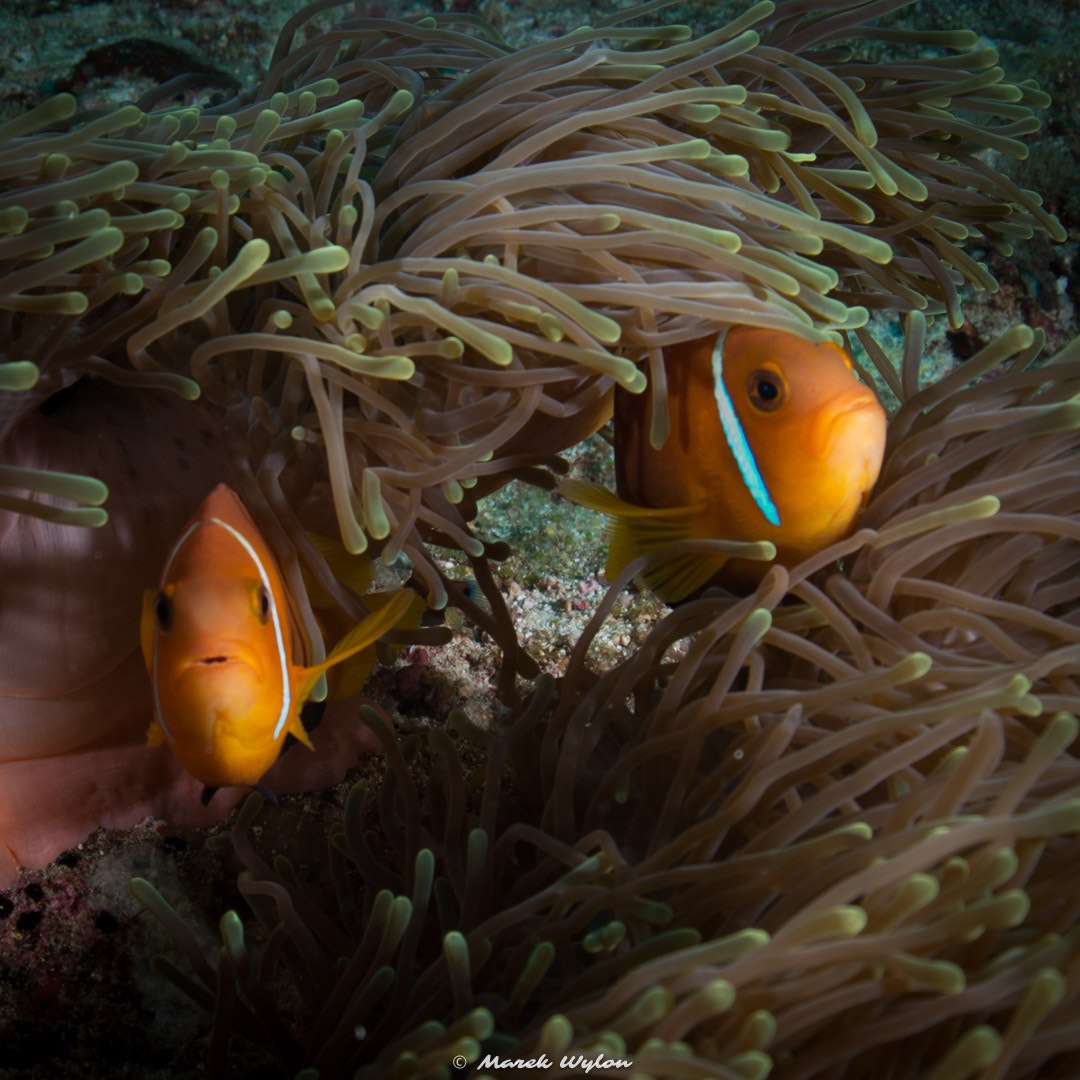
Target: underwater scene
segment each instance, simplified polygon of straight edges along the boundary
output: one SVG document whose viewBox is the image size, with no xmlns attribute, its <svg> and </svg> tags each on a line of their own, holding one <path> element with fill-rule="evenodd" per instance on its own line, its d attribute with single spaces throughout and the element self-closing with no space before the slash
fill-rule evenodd
<svg viewBox="0 0 1080 1080">
<path fill-rule="evenodd" d="M 663 1077 L 684 1080 L 1070 1080 L 1080 1076 L 1080 71 L 1080 17 L 1066 0 L 750 0 L 540 3 L 536 0 L 249 0 L 6 0 L 0 13 L 0 1072 L 2 1080 Z"/>
</svg>

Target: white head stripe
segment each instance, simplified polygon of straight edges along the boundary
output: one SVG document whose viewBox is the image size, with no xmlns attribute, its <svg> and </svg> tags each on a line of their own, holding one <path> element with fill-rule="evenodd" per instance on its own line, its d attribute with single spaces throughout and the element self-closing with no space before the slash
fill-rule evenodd
<svg viewBox="0 0 1080 1080">
<path fill-rule="evenodd" d="M 274 740 L 278 738 L 288 719 L 291 709 L 291 692 L 288 663 L 279 615 L 269 577 L 255 550 L 244 536 L 229 524 L 214 516 L 210 521 L 226 529 L 244 548 L 256 565 L 262 584 L 266 591 L 270 600 L 270 610 L 281 669 L 282 683 L 282 707 L 273 732 Z"/>
<path fill-rule="evenodd" d="M 729 446 L 734 456 L 743 479 L 755 502 L 769 523 L 775 526 L 780 526 L 779 514 L 766 486 L 724 383 L 722 365 L 722 355 L 724 335 L 720 335 L 713 350 L 712 365 L 714 384 L 714 393 L 722 426 Z"/>
</svg>

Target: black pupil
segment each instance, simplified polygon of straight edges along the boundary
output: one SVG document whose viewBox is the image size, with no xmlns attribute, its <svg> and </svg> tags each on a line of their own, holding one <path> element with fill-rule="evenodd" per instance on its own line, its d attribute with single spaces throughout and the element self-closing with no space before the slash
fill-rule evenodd
<svg viewBox="0 0 1080 1080">
<path fill-rule="evenodd" d="M 762 401 L 769 402 L 776 400 L 779 396 L 779 389 L 775 383 L 768 379 L 763 378 L 758 382 L 757 391 Z"/>
<path fill-rule="evenodd" d="M 171 616 L 171 606 L 168 599 L 163 593 L 159 593 L 155 601 L 154 611 L 156 620 L 160 628 L 167 629 L 169 625 Z"/>
<path fill-rule="evenodd" d="M 259 593 L 259 611 L 261 620 L 264 622 L 268 619 L 270 605 L 269 596 L 264 586 L 260 586 Z"/>
</svg>

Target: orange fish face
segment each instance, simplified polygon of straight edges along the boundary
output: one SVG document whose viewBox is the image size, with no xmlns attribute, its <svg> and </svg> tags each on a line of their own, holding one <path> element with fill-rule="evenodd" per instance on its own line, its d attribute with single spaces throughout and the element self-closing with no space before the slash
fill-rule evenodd
<svg viewBox="0 0 1080 1080">
<path fill-rule="evenodd" d="M 883 457 L 886 433 L 886 416 L 872 390 L 858 380 L 845 353 L 832 343 L 812 344 L 789 334 L 747 327 L 733 327 L 723 342 L 723 382 L 758 477 L 748 477 L 736 446 L 738 440 L 721 415 L 725 444 L 720 454 L 729 474 L 734 463 L 754 504 L 752 509 L 740 491 L 738 520 L 748 538 L 771 540 L 777 547 L 779 560 L 789 565 L 842 537 L 851 527 L 877 479 Z M 754 490 L 760 477 L 760 493 Z"/>
<path fill-rule="evenodd" d="M 188 771 L 211 787 L 223 784 L 222 763 L 229 762 L 230 776 L 243 776 L 242 782 L 254 783 L 277 757 L 284 735 L 272 737 L 284 704 L 284 672 L 279 659 L 275 631 L 269 616 L 266 591 L 259 581 L 204 576 L 187 578 L 154 594 L 153 605 L 157 643 L 156 674 L 158 721 L 173 745 L 174 753 Z M 237 761 L 245 759 L 245 767 L 237 770 Z"/>
<path fill-rule="evenodd" d="M 209 786 L 255 783 L 277 757 L 287 732 L 293 708 L 289 655 L 290 637 L 284 587 L 274 559 L 237 496 L 222 484 L 207 498 L 170 552 L 157 590 L 147 590 L 142 625 L 144 655 L 154 688 L 156 728 L 151 730 L 151 742 L 167 740 L 175 756 L 188 771 Z"/>
<path fill-rule="evenodd" d="M 147 736 L 151 747 L 166 742 L 182 767 L 209 787 L 256 784 L 277 758 L 288 734 L 311 748 L 299 711 L 322 675 L 333 666 L 352 659 L 341 685 L 351 688 L 361 685 L 375 662 L 375 640 L 402 621 L 418 626 L 424 602 L 410 590 L 367 597 L 372 613 L 343 636 L 325 660 L 310 666 L 293 664 L 289 596 L 275 558 L 237 494 L 220 484 L 205 500 L 169 552 L 157 588 L 145 592 L 141 628 L 142 651 L 152 684 L 155 715 Z M 338 577 L 362 587 L 370 575 L 370 566 L 340 570 Z"/>
</svg>

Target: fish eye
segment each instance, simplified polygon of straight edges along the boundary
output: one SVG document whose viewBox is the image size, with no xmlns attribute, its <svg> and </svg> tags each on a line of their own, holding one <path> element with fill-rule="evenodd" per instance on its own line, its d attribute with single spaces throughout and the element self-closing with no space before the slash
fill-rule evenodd
<svg viewBox="0 0 1080 1080">
<path fill-rule="evenodd" d="M 749 376 L 747 384 L 747 391 L 750 402 L 758 411 L 769 412 L 777 410 L 784 402 L 787 392 L 785 383 L 779 374 L 766 369 L 757 369 Z"/>
<path fill-rule="evenodd" d="M 153 607 L 154 618 L 158 628 L 163 631 L 170 629 L 173 621 L 173 605 L 169 596 L 163 591 L 159 590 L 154 600 Z"/>
<path fill-rule="evenodd" d="M 258 590 L 257 597 L 258 617 L 261 624 L 266 625 L 269 619 L 271 606 L 271 599 L 268 591 L 265 585 L 260 584 Z"/>
</svg>

